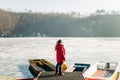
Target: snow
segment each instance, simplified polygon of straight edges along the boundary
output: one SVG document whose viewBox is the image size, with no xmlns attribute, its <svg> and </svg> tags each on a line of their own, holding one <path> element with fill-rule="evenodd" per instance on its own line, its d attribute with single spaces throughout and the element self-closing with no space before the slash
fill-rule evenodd
<svg viewBox="0 0 120 80">
<path fill-rule="evenodd" d="M 55 57 L 55 52 L 54 48 L 55 44 L 58 39 L 62 39 L 66 50 L 67 56 L 67 60 L 66 62 L 68 66 L 69 66 L 75 63 L 75 62 L 84 63 L 88 63 L 93 64 L 99 61 L 114 61 L 119 62 L 120 60 L 119 55 L 120 57 L 120 38 L 76 38 L 66 37 L 68 38 L 62 37 L 55 38 L 51 37 L 40 37 L 36 38 L 0 38 L 0 75 L 4 75 L 13 76 L 19 78 L 24 78 L 33 77 L 29 71 L 28 67 L 29 67 L 28 59 L 38 59 L 43 58 L 48 60 L 55 64 L 56 64 Z"/>
</svg>

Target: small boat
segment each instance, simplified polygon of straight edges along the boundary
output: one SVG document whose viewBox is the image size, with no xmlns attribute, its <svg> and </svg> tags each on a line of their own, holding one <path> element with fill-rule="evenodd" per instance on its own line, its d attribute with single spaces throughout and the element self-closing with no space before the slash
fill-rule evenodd
<svg viewBox="0 0 120 80">
<path fill-rule="evenodd" d="M 30 71 L 34 77 L 39 76 L 37 75 L 41 72 L 51 71 L 55 71 L 55 65 L 48 61 L 49 60 L 43 59 L 32 59 L 30 60 L 29 61 L 30 64 L 29 69 Z"/>
<path fill-rule="evenodd" d="M 74 63 L 73 65 L 66 70 L 66 72 L 74 72 L 78 71 L 82 73 L 84 73 L 90 66 L 90 64 L 82 63 Z"/>
<path fill-rule="evenodd" d="M 85 78 L 85 80 L 118 80 L 119 74 L 117 71 L 117 70 L 119 66 L 118 62 L 98 62 L 85 71 L 85 73 L 83 73 L 83 75 Z"/>
</svg>

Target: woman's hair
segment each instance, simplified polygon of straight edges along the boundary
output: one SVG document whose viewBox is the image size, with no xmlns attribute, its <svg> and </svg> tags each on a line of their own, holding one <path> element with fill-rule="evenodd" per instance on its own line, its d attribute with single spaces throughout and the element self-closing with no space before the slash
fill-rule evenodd
<svg viewBox="0 0 120 80">
<path fill-rule="evenodd" d="M 60 39 L 56 42 L 55 49 L 56 51 L 56 48 L 57 44 L 62 43 L 62 40 Z"/>
<path fill-rule="evenodd" d="M 62 41 L 60 38 L 57 42 L 57 44 L 61 43 Z"/>
</svg>

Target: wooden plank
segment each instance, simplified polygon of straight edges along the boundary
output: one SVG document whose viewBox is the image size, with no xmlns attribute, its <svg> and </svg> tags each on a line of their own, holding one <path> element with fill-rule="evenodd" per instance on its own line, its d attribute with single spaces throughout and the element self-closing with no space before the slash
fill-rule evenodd
<svg viewBox="0 0 120 80">
<path fill-rule="evenodd" d="M 48 61 L 44 59 L 40 59 L 40 63 L 41 61 L 49 70 L 50 71 L 54 71 L 55 69 L 55 65 L 54 65 Z"/>
<path fill-rule="evenodd" d="M 40 72 L 41 71 L 36 64 L 37 63 L 31 63 L 30 65 L 38 72 Z"/>
<path fill-rule="evenodd" d="M 16 78 L 14 77 L 8 76 L 0 75 L 0 80 L 16 80 Z"/>
<path fill-rule="evenodd" d="M 72 66 L 68 68 L 65 72 L 73 72 L 75 68 L 75 67 Z"/>
<path fill-rule="evenodd" d="M 64 76 L 56 76 L 54 71 L 50 71 L 48 72 L 42 72 L 42 74 L 40 75 L 38 80 L 85 80 L 83 76 L 80 72 L 66 72 L 65 71 Z"/>
<path fill-rule="evenodd" d="M 27 78 L 25 79 L 15 79 L 18 80 L 34 80 L 34 78 Z"/>
</svg>

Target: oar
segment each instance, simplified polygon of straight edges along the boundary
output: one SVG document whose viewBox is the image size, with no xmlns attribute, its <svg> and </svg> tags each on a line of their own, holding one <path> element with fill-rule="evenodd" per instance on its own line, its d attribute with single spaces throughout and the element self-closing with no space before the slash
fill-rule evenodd
<svg viewBox="0 0 120 80">
<path fill-rule="evenodd" d="M 34 80 L 38 80 L 38 79 L 42 72 L 38 72 L 40 73 L 37 75 L 38 76 L 33 79 Z"/>
</svg>

